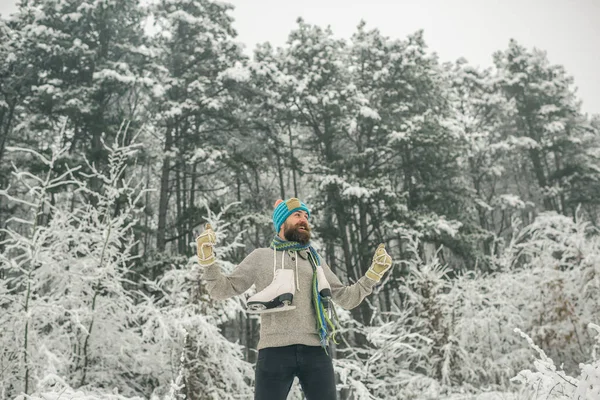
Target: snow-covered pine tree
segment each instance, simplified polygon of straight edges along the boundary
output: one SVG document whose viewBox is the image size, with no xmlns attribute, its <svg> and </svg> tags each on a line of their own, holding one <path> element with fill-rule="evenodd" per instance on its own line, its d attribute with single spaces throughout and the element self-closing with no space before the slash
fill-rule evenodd
<svg viewBox="0 0 600 400">
<path fill-rule="evenodd" d="M 11 153 L 6 151 L 7 146 L 20 146 L 29 147 L 33 134 L 29 132 L 24 132 L 16 135 L 15 128 L 22 119 L 24 107 L 23 101 L 31 92 L 30 88 L 34 73 L 31 67 L 27 68 L 27 62 L 20 55 L 19 43 L 23 40 L 23 33 L 13 21 L 0 19 L 0 188 L 5 188 L 10 185 L 11 179 L 12 164 L 22 166 L 19 158 L 11 157 Z M 5 199 L 0 198 L 0 226 L 4 225 L 5 221 L 11 216 L 14 210 L 6 204 Z M 4 237 L 0 233 L 0 240 Z"/>
<path fill-rule="evenodd" d="M 191 255 L 187 243 L 193 240 L 192 231 L 202 221 L 199 204 L 208 197 L 218 205 L 223 205 L 221 197 L 229 191 L 231 177 L 224 163 L 229 159 L 225 147 L 231 137 L 230 131 L 237 129 L 236 115 L 243 106 L 235 101 L 235 90 L 238 81 L 248 79 L 248 74 L 243 67 L 243 59 L 240 46 L 234 42 L 235 32 L 232 27 L 232 19 L 228 12 L 232 7 L 228 4 L 206 0 L 160 0 L 151 7 L 156 31 L 151 39 L 156 53 L 154 71 L 156 81 L 153 90 L 152 122 L 161 138 L 163 149 L 158 206 L 157 250 L 162 253 L 167 247 L 167 239 L 176 238 L 173 242 L 178 254 Z M 169 195 L 174 186 L 177 196 Z"/>
<path fill-rule="evenodd" d="M 22 71 L 23 75 L 19 74 L 18 71 L 22 70 L 22 66 L 18 62 L 18 57 L 15 51 L 15 44 L 19 42 L 21 32 L 15 29 L 13 25 L 6 20 L 0 18 L 0 174 L 2 181 L 0 181 L 0 187 L 5 187 L 7 183 L 7 178 L 9 169 L 8 165 L 5 161 L 5 150 L 7 145 L 18 145 L 10 141 L 16 138 L 11 137 L 12 130 L 16 121 L 22 96 L 21 90 L 23 82 L 23 76 L 28 75 Z"/>
<path fill-rule="evenodd" d="M 494 62 L 498 72 L 499 83 L 504 94 L 514 105 L 514 111 L 511 116 L 514 122 L 511 135 L 520 148 L 519 157 L 525 159 L 529 162 L 514 173 L 526 180 L 524 184 L 531 195 L 523 200 L 543 204 L 543 210 L 553 210 L 566 215 L 574 216 L 578 200 L 582 198 L 578 193 L 582 182 L 588 179 L 598 180 L 598 172 L 596 168 L 590 168 L 588 157 L 576 157 L 577 154 L 586 154 L 582 145 L 582 138 L 589 129 L 589 124 L 581 114 L 579 101 L 575 97 L 572 77 L 568 76 L 563 67 L 558 65 L 551 65 L 545 52 L 537 49 L 528 50 L 514 40 L 510 40 L 508 49 L 494 53 Z M 582 172 L 589 177 L 581 178 Z"/>
<path fill-rule="evenodd" d="M 31 138 L 30 148 L 42 149 L 49 143 L 69 147 L 67 157 L 73 158 L 73 163 L 84 165 L 81 154 L 98 167 L 107 163 L 107 155 L 100 139 L 111 142 L 118 133 L 123 120 L 129 120 L 133 131 L 140 123 L 141 102 L 139 89 L 149 82 L 145 80 L 143 71 L 148 55 L 143 43 L 142 10 L 137 0 L 96 1 L 92 0 L 24 0 L 19 2 L 19 8 L 10 24 L 20 33 L 12 42 L 17 65 L 23 66 L 21 91 L 27 96 L 21 101 L 25 108 L 17 124 L 13 126 L 12 136 L 22 136 Z M 94 189 L 99 189 L 102 183 L 90 177 Z"/>
<path fill-rule="evenodd" d="M 498 84 L 496 75 L 492 69 L 481 70 L 470 65 L 463 58 L 453 64 L 447 66 L 449 78 L 452 83 L 450 94 L 453 107 L 453 125 L 465 142 L 464 150 L 459 157 L 466 183 L 472 188 L 466 206 L 466 218 L 461 221 L 472 234 L 462 237 L 465 246 L 472 245 L 471 262 L 475 262 L 477 269 L 489 272 L 493 267 L 491 260 L 492 255 L 498 251 L 503 238 L 509 237 L 512 218 L 516 215 L 528 224 L 533 203 L 526 203 L 519 198 L 519 189 L 514 183 L 515 177 L 510 173 L 516 160 L 510 155 L 515 149 L 514 142 L 506 137 L 505 133 L 511 129 L 514 124 L 511 117 L 515 105 L 505 97 Z"/>
</svg>

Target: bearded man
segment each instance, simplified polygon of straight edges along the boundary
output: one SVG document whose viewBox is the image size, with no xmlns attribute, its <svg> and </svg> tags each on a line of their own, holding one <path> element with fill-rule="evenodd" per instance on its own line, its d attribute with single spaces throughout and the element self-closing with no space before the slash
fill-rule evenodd
<svg viewBox="0 0 600 400">
<path fill-rule="evenodd" d="M 246 292 L 252 285 L 256 285 L 256 294 L 247 300 L 248 312 L 259 313 L 261 318 L 260 338 L 257 346 L 258 356 L 255 371 L 255 400 L 286 400 L 295 376 L 298 377 L 303 393 L 308 400 L 336 400 L 335 376 L 329 349 L 329 341 L 335 330 L 330 318 L 332 303 L 348 310 L 357 307 L 372 290 L 392 264 L 391 258 L 386 251 L 384 245 L 380 244 L 365 275 L 352 285 L 344 285 L 311 245 L 310 211 L 306 205 L 297 198 L 276 201 L 272 217 L 275 235 L 269 247 L 254 250 L 228 275 L 223 274 L 217 262 L 213 249 L 216 237 L 209 225 L 197 239 L 199 264 L 205 267 L 203 275 L 209 295 L 215 299 L 226 299 Z"/>
</svg>

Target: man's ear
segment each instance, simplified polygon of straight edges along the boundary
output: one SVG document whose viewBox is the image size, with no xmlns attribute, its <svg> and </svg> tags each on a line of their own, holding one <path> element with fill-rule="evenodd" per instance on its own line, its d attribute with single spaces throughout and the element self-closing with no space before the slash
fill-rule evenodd
<svg viewBox="0 0 600 400">
<path fill-rule="evenodd" d="M 282 199 L 278 199 L 274 204 L 274 208 L 276 208 L 279 204 L 283 202 L 283 201 Z"/>
</svg>

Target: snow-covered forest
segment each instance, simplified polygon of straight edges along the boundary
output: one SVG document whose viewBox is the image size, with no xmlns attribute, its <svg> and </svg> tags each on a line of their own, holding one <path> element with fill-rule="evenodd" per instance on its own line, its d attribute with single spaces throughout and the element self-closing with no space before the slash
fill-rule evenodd
<svg viewBox="0 0 600 400">
<path fill-rule="evenodd" d="M 386 37 L 366 23 L 359 24 L 351 38 L 340 39 L 332 30 L 299 19 L 283 48 L 261 43 L 248 58 L 238 43 L 227 3 L 207 0 L 23 0 L 17 13 L 0 21 L 0 399 L 251 399 L 260 319 L 245 313 L 244 296 L 218 302 L 206 296 L 195 254 L 195 236 L 207 221 L 217 230 L 220 265 L 228 272 L 255 248 L 267 246 L 273 235 L 271 215 L 276 198 L 301 197 L 311 208 L 316 247 L 343 282 L 352 284 L 366 272 L 377 243 L 385 242 L 395 265 L 372 295 L 351 312 L 338 309 L 342 329 L 334 358 L 340 399 L 600 399 L 600 123 L 600 115 L 583 115 L 571 76 L 539 50 L 511 41 L 492 55 L 493 68 L 477 69 L 466 60 L 441 60 L 427 47 L 422 30 L 403 38 Z M 303 398 L 295 384 L 289 399 Z"/>
</svg>

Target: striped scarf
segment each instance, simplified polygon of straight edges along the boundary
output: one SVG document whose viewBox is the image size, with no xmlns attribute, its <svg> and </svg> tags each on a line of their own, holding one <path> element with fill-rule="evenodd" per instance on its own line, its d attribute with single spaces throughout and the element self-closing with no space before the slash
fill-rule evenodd
<svg viewBox="0 0 600 400">
<path fill-rule="evenodd" d="M 326 346 L 330 337 L 337 344 L 339 343 L 335 340 L 336 330 L 322 302 L 320 294 L 318 290 L 317 277 L 317 267 L 320 266 L 320 257 L 314 248 L 309 244 L 303 245 L 298 242 L 282 240 L 279 236 L 275 236 L 271 243 L 270 247 L 278 251 L 284 251 L 288 250 L 292 251 L 309 250 L 308 257 L 313 269 L 312 288 L 312 299 L 316 314 L 317 323 L 317 327 L 321 345 L 327 354 Z M 328 326 L 333 331 L 328 335 Z M 333 310 L 333 303 L 329 301 L 330 306 Z"/>
</svg>

